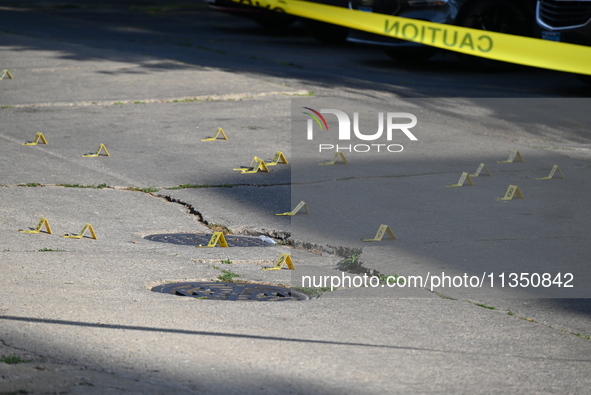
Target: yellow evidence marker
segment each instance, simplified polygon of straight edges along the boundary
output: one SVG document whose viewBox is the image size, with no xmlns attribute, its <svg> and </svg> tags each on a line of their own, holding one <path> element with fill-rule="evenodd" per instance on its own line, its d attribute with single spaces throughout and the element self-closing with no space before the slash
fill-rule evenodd
<svg viewBox="0 0 591 395">
<path fill-rule="evenodd" d="M 498 201 L 512 200 L 514 197 L 517 198 L 524 199 L 524 197 L 519 187 L 514 185 L 509 185 L 509 186 L 504 197 L 495 199 Z"/>
<path fill-rule="evenodd" d="M 8 76 L 9 79 L 13 79 L 13 77 L 11 73 L 8 69 L 5 69 L 0 72 L 0 80 L 1 80 L 6 76 Z"/>
<path fill-rule="evenodd" d="M 482 174 L 485 175 L 492 176 L 491 172 L 490 171 L 487 166 L 483 163 L 481 163 L 474 174 L 470 174 L 471 177 L 476 177 L 480 176 L 483 170 L 485 170 L 487 174 Z"/>
<path fill-rule="evenodd" d="M 95 154 L 86 154 L 81 156 L 86 157 L 97 157 L 100 155 L 101 151 L 104 151 L 105 156 L 110 156 L 110 155 L 105 145 L 104 144 L 100 144 L 99 148 Z"/>
<path fill-rule="evenodd" d="M 219 243 L 220 247 L 228 247 L 228 245 L 224 235 L 222 232 L 214 232 L 208 244 L 208 245 L 205 246 L 199 245 L 195 247 L 201 247 L 205 248 L 208 247 L 215 247 Z"/>
<path fill-rule="evenodd" d="M 91 236 L 93 239 L 97 239 L 96 233 L 95 232 L 91 224 L 87 223 L 86 223 L 78 235 L 73 235 L 65 234 L 67 235 L 62 235 L 62 237 L 70 238 L 79 239 L 83 238 L 84 234 L 88 231 L 90 232 Z"/>
<path fill-rule="evenodd" d="M 276 261 L 274 266 L 270 268 L 263 268 L 260 270 L 280 270 L 286 264 L 289 270 L 295 270 L 295 266 L 294 266 L 290 255 L 288 254 L 281 254 L 277 261 Z"/>
<path fill-rule="evenodd" d="M 285 157 L 283 153 L 280 151 L 276 151 L 275 155 L 274 156 L 271 161 L 271 162 L 265 164 L 268 166 L 272 166 L 276 165 L 280 162 L 286 164 L 288 164 L 288 162 Z"/>
<path fill-rule="evenodd" d="M 560 173 L 561 178 L 565 178 L 563 174 L 558 165 L 554 165 L 549 174 L 547 177 L 537 178 L 534 179 L 539 180 L 545 180 L 552 179 L 557 171 Z"/>
<path fill-rule="evenodd" d="M 333 157 L 332 160 L 323 162 L 319 162 L 318 165 L 334 165 L 340 156 L 341 159 L 343 164 L 348 164 L 348 161 L 345 156 L 343 152 L 339 151 L 337 151 Z"/>
<path fill-rule="evenodd" d="M 203 141 L 207 141 L 224 140 L 228 140 L 228 138 L 222 128 L 218 127 L 217 130 L 216 134 L 212 137 L 200 140 Z M 218 137 L 221 135 L 221 138 Z"/>
<path fill-rule="evenodd" d="M 466 180 L 468 181 L 469 185 L 474 186 L 474 184 L 472 180 L 470 175 L 466 172 L 463 172 L 457 184 L 447 185 L 445 186 L 448 187 L 459 187 L 463 186 Z"/>
<path fill-rule="evenodd" d="M 394 233 L 391 228 L 387 225 L 385 225 L 381 224 L 374 238 L 372 239 L 360 239 L 365 242 L 377 241 L 381 241 L 384 235 L 387 234 L 393 239 L 397 239 Z"/>
<path fill-rule="evenodd" d="M 30 230 L 24 231 L 26 230 L 19 230 L 19 232 L 24 233 L 40 233 L 41 230 L 44 225 L 48 234 L 52 234 L 51 228 L 47 219 L 42 217 L 39 221 L 37 225 L 34 230 Z"/>
<path fill-rule="evenodd" d="M 520 162 L 524 162 L 524 161 L 520 153 L 517 150 L 512 152 L 506 161 L 497 161 L 497 163 L 511 163 L 515 161 L 516 160 Z"/>
<path fill-rule="evenodd" d="M 264 160 L 261 159 L 256 156 L 255 156 L 248 167 L 244 167 L 235 169 L 232 169 L 236 171 L 241 171 L 241 174 L 249 174 L 256 173 L 259 171 L 265 172 L 269 172 L 268 168 Z"/>
<path fill-rule="evenodd" d="M 305 208 L 306 214 L 309 214 L 309 212 L 307 204 L 303 201 L 301 201 L 292 211 L 284 213 L 278 214 L 274 214 L 277 216 L 291 216 L 295 215 L 303 208 Z"/>
<path fill-rule="evenodd" d="M 40 140 L 42 144 L 48 144 L 46 139 L 42 133 L 41 132 L 37 132 L 34 139 L 32 142 L 23 143 L 22 145 L 37 145 Z"/>
</svg>

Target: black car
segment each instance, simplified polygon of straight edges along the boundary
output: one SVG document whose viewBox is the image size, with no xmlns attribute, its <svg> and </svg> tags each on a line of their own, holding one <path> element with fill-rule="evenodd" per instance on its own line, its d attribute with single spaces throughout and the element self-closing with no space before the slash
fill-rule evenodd
<svg viewBox="0 0 591 395">
<path fill-rule="evenodd" d="M 536 20 L 539 26 L 543 29 L 540 36 L 545 39 L 583 45 L 591 45 L 591 1 L 569 1 L 547 0 L 541 0 L 537 2 L 536 13 Z"/>
<path fill-rule="evenodd" d="M 591 46 L 591 1 L 568 1 L 546 0 L 538 0 L 536 10 L 536 20 L 538 24 L 542 29 L 541 34 L 541 38 L 548 40 L 582 45 Z M 591 75 L 579 75 L 579 78 L 587 84 L 591 85 Z M 591 65 L 589 67 L 591 71 Z"/>
<path fill-rule="evenodd" d="M 210 9 L 226 13 L 237 16 L 248 18 L 252 20 L 263 27 L 271 29 L 282 29 L 294 23 L 297 19 L 296 17 L 286 14 L 282 8 L 278 7 L 273 8 L 261 5 L 257 0 L 242 0 L 238 2 L 231 0 L 204 0 Z"/>
<path fill-rule="evenodd" d="M 478 29 L 531 37 L 536 36 L 536 26 L 534 17 L 535 9 L 535 0 L 341 0 L 341 6 L 360 11 L 377 13 Z M 347 40 L 353 42 L 381 46 L 388 55 L 396 59 L 407 61 L 425 60 L 438 51 L 434 47 L 357 30 L 349 30 Z M 461 54 L 461 58 L 472 64 L 497 66 L 501 63 Z M 340 31 L 343 36 L 343 28 L 332 27 L 324 33 L 329 37 L 339 37 L 334 31 Z M 322 38 L 321 24 L 317 24 L 313 35 L 318 38 Z M 327 3 L 327 0 L 318 0 L 318 2 Z M 334 6 L 335 0 L 331 0 Z"/>
</svg>

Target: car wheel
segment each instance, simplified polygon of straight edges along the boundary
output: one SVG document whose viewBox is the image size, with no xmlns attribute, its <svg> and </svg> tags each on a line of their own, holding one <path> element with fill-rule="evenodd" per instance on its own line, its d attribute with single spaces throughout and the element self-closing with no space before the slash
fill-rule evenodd
<svg viewBox="0 0 591 395">
<path fill-rule="evenodd" d="M 580 80 L 590 86 L 591 86 L 591 75 L 587 75 L 577 74 L 577 76 L 579 79 Z"/>
<path fill-rule="evenodd" d="M 458 25 L 465 27 L 489 31 L 522 36 L 533 36 L 532 16 L 513 2 L 506 0 L 483 0 L 474 3 L 460 16 Z M 513 64 L 464 54 L 459 54 L 460 59 L 471 67 L 487 70 L 506 70 L 515 67 Z"/>
<path fill-rule="evenodd" d="M 290 15 L 277 11 L 269 11 L 263 15 L 255 17 L 254 21 L 260 26 L 270 30 L 281 30 L 286 28 L 290 26 L 295 22 L 296 18 Z"/>
<path fill-rule="evenodd" d="M 302 22 L 308 34 L 312 37 L 321 42 L 332 44 L 341 43 L 345 41 L 348 35 L 349 29 L 345 27 L 317 21 L 308 19 L 304 19 Z"/>
<path fill-rule="evenodd" d="M 397 62 L 410 64 L 414 63 L 418 63 L 426 61 L 434 55 L 437 51 L 437 49 L 433 47 L 423 46 L 418 46 L 414 47 L 389 47 L 383 48 L 384 53 Z"/>
</svg>

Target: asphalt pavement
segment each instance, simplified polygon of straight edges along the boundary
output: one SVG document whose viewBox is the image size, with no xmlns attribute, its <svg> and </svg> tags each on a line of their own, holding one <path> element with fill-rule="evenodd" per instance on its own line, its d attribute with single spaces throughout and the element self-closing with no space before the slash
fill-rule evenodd
<svg viewBox="0 0 591 395">
<path fill-rule="evenodd" d="M 591 323 L 589 245 L 591 152 L 589 100 L 571 85 L 560 95 L 554 91 L 514 94 L 511 87 L 486 97 L 409 97 L 403 86 L 381 90 L 371 79 L 363 83 L 345 74 L 339 82 L 321 81 L 320 74 L 303 75 L 300 65 L 320 71 L 331 54 L 324 50 L 305 56 L 314 45 L 308 38 L 294 38 L 293 50 L 277 56 L 267 50 L 294 37 L 268 39 L 248 21 L 210 12 L 198 4 L 171 14 L 113 3 L 64 8 L 49 1 L 35 6 L 6 5 L 0 11 L 7 27 L 0 32 L 0 70 L 9 69 L 13 77 L 0 80 L 0 274 L 0 394 L 255 393 L 587 393 L 591 387 Z M 321 150 L 317 144 L 333 144 L 340 125 L 333 114 L 324 112 L 329 131 L 309 121 L 305 108 L 359 113 L 361 134 L 369 135 L 379 128 L 379 111 L 416 115 L 415 141 L 396 128 L 392 140 L 379 142 L 404 147 L 397 152 L 365 150 L 366 140 L 341 141 L 348 164 L 318 165 L 333 158 L 336 148 Z M 180 282 L 214 282 L 230 272 L 238 282 L 283 286 L 309 293 L 308 301 L 222 301 L 151 292 L 152 287 Z M 203 235 L 207 241 L 215 231 L 224 231 L 230 243 L 248 235 L 251 245 L 207 248 L 164 242 L 160 235 Z M 288 160 L 255 173 L 241 173 L 257 157 L 269 163 L 278 151 Z M 296 269 L 268 270 L 282 254 L 289 254 Z M 463 172 L 474 174 L 482 162 L 488 170 L 454 188 Z M 524 197 L 498 201 L 512 184 L 519 187 Z M 53 232 L 23 233 L 34 228 L 45 217 Z M 370 242 L 382 224 L 396 235 Z M 89 223 L 98 237 L 65 238 L 79 233 Z M 227 44 L 211 30 L 235 34 L 236 42 Z M 201 29 L 177 30 L 193 18 L 200 19 Z M 309 213 L 284 216 L 304 200 Z M 220 128 L 229 139 L 203 142 Z M 204 34 L 198 46 L 187 42 L 189 34 Z M 26 145 L 42 132 L 48 144 Z M 556 164 L 560 168 L 552 179 L 541 180 Z M 517 150 L 524 159 L 502 164 Z M 251 56 L 239 39 L 248 33 Z M 313 126 L 314 140 L 305 139 L 308 124 Z M 447 274 L 450 286 L 434 285 Z M 436 91 L 441 77 L 429 75 Z M 102 145 L 109 151 L 92 158 Z M 412 72 L 402 69 L 399 82 Z"/>
</svg>

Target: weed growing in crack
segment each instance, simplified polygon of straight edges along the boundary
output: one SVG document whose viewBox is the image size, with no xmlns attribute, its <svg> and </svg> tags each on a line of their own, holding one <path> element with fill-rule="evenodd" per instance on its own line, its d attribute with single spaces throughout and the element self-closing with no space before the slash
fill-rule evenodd
<svg viewBox="0 0 591 395">
<path fill-rule="evenodd" d="M 358 253 L 352 253 L 349 257 L 345 258 L 341 263 L 342 267 L 346 270 L 349 271 L 358 269 L 361 265 L 360 261 L 359 260 L 360 254 Z"/>
<path fill-rule="evenodd" d="M 405 278 L 400 276 L 396 274 L 387 275 L 381 274 L 379 274 L 374 277 L 378 277 L 379 280 L 381 284 L 385 284 L 392 285 L 394 284 L 405 285 Z"/>
<path fill-rule="evenodd" d="M 20 184 L 17 186 L 26 187 L 42 187 L 43 185 L 39 183 L 28 183 L 26 184 Z"/>
<path fill-rule="evenodd" d="M 445 295 L 442 293 L 435 291 L 432 292 L 436 294 L 436 295 L 442 299 L 449 300 L 456 300 L 458 299 Z"/>
<path fill-rule="evenodd" d="M 16 364 L 25 363 L 29 361 L 27 361 L 17 356 L 13 355 L 7 355 L 9 356 L 4 355 L 0 357 L 0 362 L 7 364 Z"/>
<path fill-rule="evenodd" d="M 148 193 L 152 193 L 157 192 L 161 189 L 153 186 L 148 186 L 150 187 L 132 187 L 128 188 L 128 190 L 133 191 Z"/>
<path fill-rule="evenodd" d="M 491 310 L 496 310 L 496 307 L 487 305 L 485 304 L 473 302 L 468 300 L 468 302 L 480 307 Z"/>
<path fill-rule="evenodd" d="M 168 188 L 166 188 L 172 190 L 185 189 L 189 189 L 210 188 L 217 188 L 215 187 L 231 188 L 235 186 L 231 184 L 212 185 L 206 184 L 180 184 L 180 185 Z"/>
<path fill-rule="evenodd" d="M 215 223 L 208 223 L 207 225 L 209 229 L 210 229 L 214 232 L 221 232 L 224 234 L 232 234 L 232 233 L 231 229 L 230 229 L 224 225 Z"/>
<path fill-rule="evenodd" d="M 234 278 L 239 277 L 239 274 L 233 272 L 229 270 L 221 269 L 217 269 L 221 270 L 222 274 L 216 277 L 219 281 L 220 282 L 232 283 L 234 282 Z"/>
<path fill-rule="evenodd" d="M 105 184 L 101 184 L 97 186 L 93 185 L 71 184 L 57 184 L 57 186 L 59 186 L 69 188 L 81 188 L 98 189 L 102 189 L 108 186 Z"/>
<path fill-rule="evenodd" d="M 571 332 L 571 334 L 572 334 L 583 339 L 587 340 L 591 340 L 591 336 L 579 333 Z"/>
</svg>

